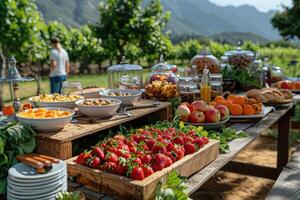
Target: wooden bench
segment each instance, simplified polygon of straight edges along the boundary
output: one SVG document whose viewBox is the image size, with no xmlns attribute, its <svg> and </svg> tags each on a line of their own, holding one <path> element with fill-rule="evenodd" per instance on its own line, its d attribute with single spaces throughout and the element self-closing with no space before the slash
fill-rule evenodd
<svg viewBox="0 0 300 200">
<path fill-rule="evenodd" d="M 269 200 L 299 200 L 300 198 L 300 146 L 299 144 L 296 151 L 292 156 L 291 160 L 288 162 L 286 166 L 280 174 L 274 185 L 272 189 L 269 193 L 266 199 Z"/>
</svg>

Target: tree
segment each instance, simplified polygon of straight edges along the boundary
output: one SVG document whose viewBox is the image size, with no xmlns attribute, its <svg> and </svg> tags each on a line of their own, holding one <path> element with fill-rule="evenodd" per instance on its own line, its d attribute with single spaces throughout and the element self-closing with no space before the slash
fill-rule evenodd
<svg viewBox="0 0 300 200">
<path fill-rule="evenodd" d="M 153 0 L 148 4 L 142 7 L 142 0 L 102 0 L 99 5 L 100 16 L 100 20 L 93 28 L 95 35 L 103 41 L 102 46 L 109 52 L 108 56 L 110 60 L 116 59 L 121 62 L 122 56 L 127 54 L 127 51 L 133 50 L 133 46 L 135 46 L 143 49 L 143 54 L 164 51 L 166 42 L 166 36 L 161 33 L 165 25 L 169 15 L 168 13 L 163 13 L 163 11 L 159 0 Z"/>
<path fill-rule="evenodd" d="M 41 33 L 40 29 L 45 27 L 45 25 L 38 11 L 34 0 L 1 0 L 0 7 L 0 64 L 1 76 L 3 78 L 6 67 L 6 62 L 8 57 L 12 55 L 16 57 L 19 62 L 30 62 L 35 61 L 44 57 L 44 49 L 46 45 L 41 38 Z M 0 100 L 2 100 L 2 89 L 0 89 Z M 0 103 L 2 106 L 2 101 Z"/>
<path fill-rule="evenodd" d="M 70 35 L 71 39 L 68 47 L 70 54 L 70 59 L 74 61 L 79 61 L 80 63 L 79 72 L 82 73 L 89 69 L 86 67 L 93 61 L 97 61 L 100 65 L 101 67 L 101 62 L 105 59 L 103 55 L 104 55 L 104 51 L 102 47 L 101 46 L 101 39 L 95 38 L 92 33 L 91 29 L 87 26 L 83 26 L 79 29 L 73 27 L 70 31 Z"/>
<path fill-rule="evenodd" d="M 298 0 L 293 0 L 293 7 L 289 8 L 290 7 L 284 7 L 284 10 L 281 12 L 277 12 L 271 21 L 274 27 L 279 30 L 281 36 L 282 36 L 287 39 L 291 39 L 295 37 L 295 36 L 299 38 L 300 40 L 300 1 Z"/>
</svg>

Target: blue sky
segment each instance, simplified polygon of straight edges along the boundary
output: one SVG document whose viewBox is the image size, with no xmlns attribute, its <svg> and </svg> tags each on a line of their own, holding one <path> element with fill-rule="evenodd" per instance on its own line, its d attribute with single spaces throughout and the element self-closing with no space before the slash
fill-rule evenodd
<svg viewBox="0 0 300 200">
<path fill-rule="evenodd" d="M 230 5 L 237 6 L 246 4 L 250 5 L 255 6 L 258 10 L 266 12 L 272 9 L 275 10 L 277 10 L 281 8 L 280 4 L 288 5 L 286 6 L 291 6 L 292 2 L 291 0 L 208 0 L 218 5 L 225 6 Z"/>
</svg>

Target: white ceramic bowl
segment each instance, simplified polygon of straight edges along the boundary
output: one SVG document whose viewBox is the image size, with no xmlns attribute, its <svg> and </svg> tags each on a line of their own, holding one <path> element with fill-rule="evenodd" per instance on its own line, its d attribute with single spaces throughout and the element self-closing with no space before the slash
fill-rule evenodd
<svg viewBox="0 0 300 200">
<path fill-rule="evenodd" d="M 104 98 L 113 102 L 115 103 L 111 105 L 95 106 L 88 106 L 82 105 L 82 104 L 84 100 L 80 100 L 76 101 L 76 105 L 77 105 L 80 112 L 85 115 L 89 117 L 93 117 L 102 118 L 113 116 L 119 108 L 121 104 L 121 101 L 117 99 L 108 98 Z M 87 100 L 97 100 L 102 98 L 92 98 L 90 99 L 84 99 Z"/>
<path fill-rule="evenodd" d="M 117 99 L 121 101 L 123 105 L 131 105 L 138 101 L 139 101 L 140 98 L 142 93 L 140 93 L 142 92 L 137 90 L 123 89 L 106 89 L 108 90 L 103 90 L 99 92 L 99 93 L 102 98 L 110 98 Z M 127 96 L 113 96 L 108 94 L 111 92 L 117 92 L 128 93 L 131 95 Z"/>
<path fill-rule="evenodd" d="M 79 100 L 78 99 L 76 100 L 70 101 L 54 102 L 48 102 L 34 101 L 33 98 L 35 97 L 30 97 L 29 100 L 33 105 L 35 108 L 50 107 L 54 107 L 63 108 L 74 109 L 76 106 L 75 102 Z M 83 99 L 84 99 L 84 97 L 80 98 Z"/>
<path fill-rule="evenodd" d="M 23 124 L 26 125 L 30 126 L 35 130 L 39 132 L 47 132 L 56 131 L 61 129 L 71 121 L 73 116 L 75 112 L 73 110 L 65 108 L 49 107 L 44 108 L 47 109 L 56 110 L 60 110 L 69 111 L 71 114 L 69 116 L 57 118 L 38 119 L 32 118 L 27 118 L 19 116 L 17 112 L 16 116 L 17 120 Z"/>
<path fill-rule="evenodd" d="M 76 91 L 76 92 L 70 94 L 79 95 L 80 95 L 87 99 L 90 98 L 100 98 L 99 92 L 105 88 L 89 88 L 87 89 L 83 89 L 82 94 L 80 91 Z"/>
</svg>

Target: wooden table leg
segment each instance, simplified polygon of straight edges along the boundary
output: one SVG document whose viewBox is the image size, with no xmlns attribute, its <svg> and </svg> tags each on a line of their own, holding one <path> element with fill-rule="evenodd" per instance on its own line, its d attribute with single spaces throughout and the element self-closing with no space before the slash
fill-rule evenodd
<svg viewBox="0 0 300 200">
<path fill-rule="evenodd" d="M 282 168 L 287 164 L 289 157 L 289 144 L 290 126 L 290 120 L 291 114 L 292 113 L 288 112 L 280 118 L 278 122 L 278 130 L 277 149 L 277 168 L 280 170 L 284 169 Z"/>
<path fill-rule="evenodd" d="M 41 138 L 37 138 L 37 153 L 52 156 L 56 158 L 64 160 L 68 159 L 72 157 L 72 143 L 71 141 L 65 142 L 60 142 L 49 140 L 45 140 Z"/>
</svg>

